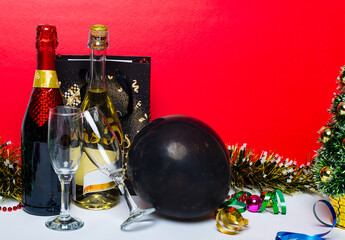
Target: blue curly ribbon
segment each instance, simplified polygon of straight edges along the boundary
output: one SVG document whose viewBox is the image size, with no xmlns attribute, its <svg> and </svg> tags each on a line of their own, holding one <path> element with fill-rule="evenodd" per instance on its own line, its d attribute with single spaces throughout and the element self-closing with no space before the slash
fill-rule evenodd
<svg viewBox="0 0 345 240">
<path fill-rule="evenodd" d="M 335 227 L 337 220 L 335 211 L 333 207 L 328 201 L 324 200 L 319 200 L 314 204 L 313 209 L 314 214 L 318 221 L 323 224 L 332 228 L 328 231 L 324 233 L 312 235 L 313 236 L 309 235 L 300 233 L 286 232 L 278 232 L 276 236 L 276 240 L 287 240 L 291 239 L 300 240 L 326 240 L 322 237 L 326 235 Z M 332 225 L 325 223 L 322 221 L 320 219 L 317 215 L 315 209 L 317 203 L 319 203 L 320 202 L 326 204 L 330 211 L 332 215 L 333 223 Z"/>
</svg>

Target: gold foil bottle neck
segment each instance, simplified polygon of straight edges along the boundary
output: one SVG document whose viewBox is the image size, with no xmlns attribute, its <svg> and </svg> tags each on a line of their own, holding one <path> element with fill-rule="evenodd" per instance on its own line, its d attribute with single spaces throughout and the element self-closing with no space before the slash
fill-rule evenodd
<svg viewBox="0 0 345 240">
<path fill-rule="evenodd" d="M 94 50 L 105 50 L 109 45 L 109 41 L 108 28 L 104 25 L 92 25 L 90 28 L 89 32 L 88 47 Z"/>
</svg>

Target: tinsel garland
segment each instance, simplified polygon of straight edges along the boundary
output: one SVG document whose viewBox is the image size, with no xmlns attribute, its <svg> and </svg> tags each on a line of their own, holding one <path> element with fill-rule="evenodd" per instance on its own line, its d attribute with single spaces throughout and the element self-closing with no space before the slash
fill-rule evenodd
<svg viewBox="0 0 345 240">
<path fill-rule="evenodd" d="M 232 186 L 236 191 L 240 191 L 244 189 L 256 189 L 261 192 L 264 190 L 269 190 L 274 191 L 278 189 L 287 194 L 292 194 L 298 192 L 308 193 L 310 194 L 315 193 L 313 180 L 313 176 L 310 170 L 310 164 L 297 166 L 296 162 L 288 159 L 289 158 L 284 159 L 273 152 L 266 152 L 264 151 L 258 156 L 253 149 L 248 149 L 245 143 L 241 148 L 237 145 L 229 146 L 228 147 L 232 169 L 231 180 Z"/>
<path fill-rule="evenodd" d="M 22 185 L 21 177 L 20 154 L 19 148 L 8 146 L 11 142 L 8 142 L 0 145 L 0 199 L 4 199 L 11 198 L 21 201 L 21 183 Z"/>
</svg>

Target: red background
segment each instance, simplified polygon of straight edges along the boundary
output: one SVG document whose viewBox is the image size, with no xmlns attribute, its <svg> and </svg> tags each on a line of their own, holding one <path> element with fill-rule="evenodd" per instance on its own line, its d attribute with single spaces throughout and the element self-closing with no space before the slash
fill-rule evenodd
<svg viewBox="0 0 345 240">
<path fill-rule="evenodd" d="M 193 116 L 207 123 L 217 131 L 226 143 L 234 144 L 248 143 L 248 147 L 259 150 L 274 150 L 279 154 L 302 163 L 312 156 L 317 148 L 318 130 L 325 124 L 329 117 L 327 110 L 330 106 L 340 68 L 345 62 L 345 5 L 343 0 L 286 1 L 258 0 L 178 0 L 170 1 L 152 0 L 148 1 L 120 0 L 93 1 L 85 0 L 74 1 L 56 0 L 32 0 L 28 1 L 1 1 L 0 6 L 0 75 L 1 83 L 0 106 L 0 135 L 3 141 L 11 140 L 19 145 L 21 124 L 31 91 L 36 63 L 36 51 L 34 46 L 36 25 L 47 22 L 57 26 L 59 42 L 58 54 L 89 54 L 86 46 L 89 26 L 93 24 L 106 24 L 110 31 L 110 46 L 108 55 L 143 55 L 152 57 L 151 96 L 152 119 L 168 114 L 181 114 Z"/>
</svg>

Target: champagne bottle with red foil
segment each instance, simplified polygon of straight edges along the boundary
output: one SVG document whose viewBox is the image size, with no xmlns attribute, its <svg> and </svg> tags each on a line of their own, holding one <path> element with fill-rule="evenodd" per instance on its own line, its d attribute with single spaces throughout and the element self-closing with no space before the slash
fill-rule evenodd
<svg viewBox="0 0 345 240">
<path fill-rule="evenodd" d="M 59 214 L 61 202 L 60 186 L 58 178 L 51 166 L 47 143 L 47 135 L 48 113 L 49 109 L 63 104 L 62 95 L 59 87 L 57 75 L 55 69 L 55 50 L 57 46 L 57 36 L 56 27 L 52 25 L 39 25 L 37 28 L 36 47 L 37 51 L 37 69 L 35 73 L 33 88 L 25 115 L 23 120 L 21 134 L 22 168 L 22 202 L 24 211 L 35 215 L 46 216 Z"/>
</svg>

